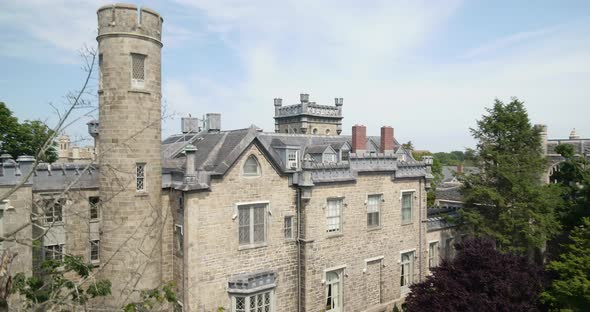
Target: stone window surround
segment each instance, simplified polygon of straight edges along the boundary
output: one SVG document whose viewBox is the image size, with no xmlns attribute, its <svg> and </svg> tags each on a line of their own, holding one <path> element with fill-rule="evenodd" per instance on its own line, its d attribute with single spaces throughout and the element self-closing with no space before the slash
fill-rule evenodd
<svg viewBox="0 0 590 312">
<path fill-rule="evenodd" d="M 328 219 L 328 209 L 329 201 L 334 200 L 338 201 L 339 200 L 341 204 L 340 207 L 340 219 L 339 230 L 337 231 L 329 232 L 327 227 L 326 229 L 326 233 L 328 238 L 339 237 L 343 235 L 344 215 L 344 208 L 347 206 L 345 202 L 345 197 L 343 196 L 334 196 L 326 198 L 325 207 L 326 222 Z"/>
<path fill-rule="evenodd" d="M 323 277 L 320 284 L 324 285 L 324 291 L 326 291 L 327 283 L 326 279 L 327 273 L 332 272 L 337 272 L 340 278 L 339 282 L 340 284 L 339 295 L 341 303 L 341 308 L 344 309 L 344 279 L 349 276 L 346 274 L 346 270 L 347 266 L 346 264 L 337 266 L 327 268 L 323 270 Z M 324 297 L 324 300 L 328 299 Z"/>
<path fill-rule="evenodd" d="M 384 195 L 384 193 L 367 193 L 366 196 L 365 201 L 365 205 L 367 208 L 367 215 L 368 213 L 369 196 L 380 196 L 379 204 L 377 214 L 378 212 L 378 225 L 375 225 L 369 226 L 367 222 L 367 230 L 377 230 L 382 228 L 381 215 L 382 205 L 381 203 L 385 202 Z"/>
<path fill-rule="evenodd" d="M 439 263 L 439 258 L 440 244 L 439 240 L 431 240 L 433 241 L 428 241 L 428 248 L 429 246 L 428 253 L 428 265 L 429 269 L 436 267 Z M 434 256 L 430 253 L 431 247 L 433 244 L 437 244 L 436 245 L 434 252 L 435 252 Z M 432 262 L 434 262 L 434 265 L 431 265 Z"/>
<path fill-rule="evenodd" d="M 100 215 L 99 204 L 100 200 L 98 196 L 89 196 L 88 200 L 89 204 L 89 211 L 90 221 L 88 222 L 98 222 L 100 217 Z M 93 202 L 94 199 L 96 199 L 96 202 Z M 92 216 L 95 213 L 96 217 Z M 95 210 L 96 211 L 93 214 L 93 210 Z"/>
<path fill-rule="evenodd" d="M 253 299 L 255 301 L 257 296 L 260 295 L 266 296 L 268 293 L 269 298 L 269 302 L 266 306 L 270 307 L 268 311 L 275 312 L 275 298 L 274 289 L 272 289 L 250 294 L 231 294 L 231 307 L 230 312 L 237 312 L 246 311 L 251 312 L 258 311 L 255 309 L 265 307 L 265 305 L 260 306 L 256 305 L 255 307 L 251 309 L 252 304 L 251 303 Z M 244 308 L 242 309 L 237 309 L 237 303 L 238 298 L 243 298 Z"/>
<path fill-rule="evenodd" d="M 148 57 L 146 54 L 131 52 L 129 56 L 130 64 L 130 69 L 131 89 L 141 89 L 145 88 L 145 83 L 147 71 L 146 70 L 146 66 Z M 143 73 L 142 74 L 143 79 L 134 78 L 135 72 L 135 65 L 134 60 L 142 60 Z"/>
<path fill-rule="evenodd" d="M 254 154 L 250 154 L 246 159 L 242 167 L 242 176 L 246 178 L 256 178 L 261 176 L 262 175 L 262 171 L 260 163 L 258 159 Z M 256 173 L 248 172 L 246 172 L 246 166 L 250 160 L 254 160 L 256 164 Z"/>
<path fill-rule="evenodd" d="M 269 200 L 265 201 L 240 202 L 234 204 L 234 214 L 231 219 L 238 223 L 236 228 L 236 232 L 235 234 L 238 239 L 238 250 L 244 250 L 256 248 L 266 247 L 268 244 L 269 218 L 272 214 L 271 206 Z M 257 244 L 241 245 L 239 243 L 239 206 L 258 205 L 262 204 L 266 205 L 265 226 L 265 239 L 264 243 Z"/>
<path fill-rule="evenodd" d="M 91 240 L 89 241 L 90 247 L 90 256 L 89 258 L 91 263 L 94 264 L 99 263 L 100 261 L 100 240 Z M 96 258 L 93 258 L 93 247 L 95 247 L 97 248 L 96 253 Z"/>
<path fill-rule="evenodd" d="M 400 251 L 400 255 L 398 263 L 399 265 L 400 278 L 401 280 L 402 260 L 401 261 L 402 257 L 404 254 L 412 253 L 412 258 L 411 256 L 409 260 L 410 268 L 409 266 L 410 273 L 409 275 L 411 279 L 410 280 L 408 285 L 402 286 L 400 284 L 400 292 L 402 296 L 403 296 L 408 293 L 409 293 L 409 286 L 413 283 L 414 273 L 414 264 L 415 260 L 417 257 L 416 252 L 416 248 L 411 248 L 413 249 L 408 249 Z"/>
<path fill-rule="evenodd" d="M 146 171 L 147 167 L 147 163 L 143 162 L 136 162 L 135 170 L 136 176 L 136 192 L 139 193 L 146 193 L 147 185 Z M 139 173 L 140 168 L 143 169 Z M 140 186 L 140 182 L 141 180 L 141 184 Z"/>
<path fill-rule="evenodd" d="M 296 231 L 295 222 L 292 221 L 295 219 L 295 216 L 291 214 L 289 214 L 284 216 L 284 220 L 285 222 L 288 217 L 290 220 L 290 233 L 291 233 L 290 237 L 287 237 L 285 234 L 285 239 L 288 241 L 292 241 L 295 240 L 295 229 Z M 285 233 L 286 234 L 286 229 L 285 227 Z M 284 224 L 285 226 L 285 223 Z"/>
<path fill-rule="evenodd" d="M 408 225 L 413 223 L 414 213 L 414 206 L 416 194 L 416 189 L 409 189 L 405 190 L 401 190 L 400 193 L 400 203 L 401 209 L 400 214 L 401 212 L 401 225 Z M 404 222 L 403 217 L 403 195 L 410 193 L 411 193 L 411 202 L 410 217 L 410 221 L 408 222 Z"/>
</svg>

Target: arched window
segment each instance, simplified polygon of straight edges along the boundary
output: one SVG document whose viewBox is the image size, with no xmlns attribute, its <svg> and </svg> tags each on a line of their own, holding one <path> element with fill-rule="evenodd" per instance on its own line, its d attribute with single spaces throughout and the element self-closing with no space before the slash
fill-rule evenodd
<svg viewBox="0 0 590 312">
<path fill-rule="evenodd" d="M 260 166 L 258 161 L 254 155 L 250 155 L 244 164 L 243 171 L 243 175 L 246 176 L 260 176 Z"/>
</svg>

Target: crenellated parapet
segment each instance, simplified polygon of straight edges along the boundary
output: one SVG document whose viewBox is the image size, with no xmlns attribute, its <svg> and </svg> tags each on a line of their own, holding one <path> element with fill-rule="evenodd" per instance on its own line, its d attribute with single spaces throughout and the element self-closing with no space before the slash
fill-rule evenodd
<svg viewBox="0 0 590 312">
<path fill-rule="evenodd" d="M 377 153 L 350 153 L 350 159 L 351 169 L 358 171 L 367 172 L 390 171 L 396 171 L 398 168 L 398 159 L 397 155 L 393 154 Z"/>
<path fill-rule="evenodd" d="M 275 117 L 283 118 L 284 117 L 291 117 L 295 116 L 304 115 L 322 117 L 335 117 L 340 118 L 342 117 L 340 108 L 335 106 L 320 105 L 313 103 L 306 103 L 291 105 L 277 108 L 277 113 Z"/>
<path fill-rule="evenodd" d="M 97 40 L 106 36 L 136 36 L 141 37 L 155 41 L 162 46 L 161 37 L 163 18 L 156 12 L 148 8 L 143 7 L 139 8 L 132 4 L 113 4 L 111 5 L 106 5 L 98 9 L 98 35 Z"/>
</svg>

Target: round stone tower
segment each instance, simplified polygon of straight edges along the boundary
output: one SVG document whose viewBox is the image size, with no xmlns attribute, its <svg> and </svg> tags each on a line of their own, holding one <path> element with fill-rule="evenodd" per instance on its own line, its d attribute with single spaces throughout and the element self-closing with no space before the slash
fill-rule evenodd
<svg viewBox="0 0 590 312">
<path fill-rule="evenodd" d="M 107 304 L 120 307 L 124 303 L 137 298 L 138 290 L 159 287 L 162 278 L 161 241 L 162 230 L 161 207 L 161 35 L 163 19 L 157 12 L 127 4 L 116 4 L 101 7 L 98 12 L 99 90 L 99 150 L 97 154 L 100 172 L 99 187 L 101 206 L 100 255 L 101 275 L 111 281 L 113 298 L 109 298 Z"/>
</svg>

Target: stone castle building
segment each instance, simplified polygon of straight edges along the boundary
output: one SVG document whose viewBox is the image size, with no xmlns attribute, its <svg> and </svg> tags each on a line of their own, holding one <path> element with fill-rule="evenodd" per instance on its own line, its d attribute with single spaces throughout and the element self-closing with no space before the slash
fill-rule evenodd
<svg viewBox="0 0 590 312">
<path fill-rule="evenodd" d="M 221 307 L 228 311 L 391 311 L 395 303 L 399 307 L 411 284 L 423 280 L 442 257 L 452 256 L 455 234 L 440 215 L 442 210 L 426 211 L 426 192 L 430 188 L 432 158 L 417 161 L 395 140 L 393 127 L 381 127 L 379 136 L 368 136 L 366 126 L 354 125 L 351 136 L 342 136 L 343 98 L 336 98 L 333 106 L 310 103 L 308 94 L 302 94 L 298 104 L 283 106 L 281 99 L 275 98 L 275 132 L 265 132 L 255 126 L 244 129 L 226 130 L 221 128 L 221 114 L 207 114 L 205 120 L 183 117 L 179 134 L 161 139 L 161 80 L 162 18 L 156 11 L 125 4 L 103 6 L 98 10 L 99 78 L 99 120 L 88 122 L 89 134 L 96 139 L 94 161 L 34 165 L 33 157 L 22 156 L 15 160 L 5 155 L 0 157 L 0 195 L 26 179 L 21 187 L 0 204 L 0 234 L 12 232 L 28 220 L 35 221 L 17 233 L 18 242 L 4 241 L 2 248 L 19 252 L 11 270 L 34 274 L 39 263 L 45 259 L 60 259 L 64 253 L 81 256 L 95 265 L 99 276 L 112 281 L 113 295 L 93 303 L 103 309 L 116 309 L 138 297 L 139 291 L 156 288 L 170 281 L 174 282 L 180 305 L 184 311 L 216 311 Z M 42 236 L 40 249 L 19 244 Z"/>
</svg>

